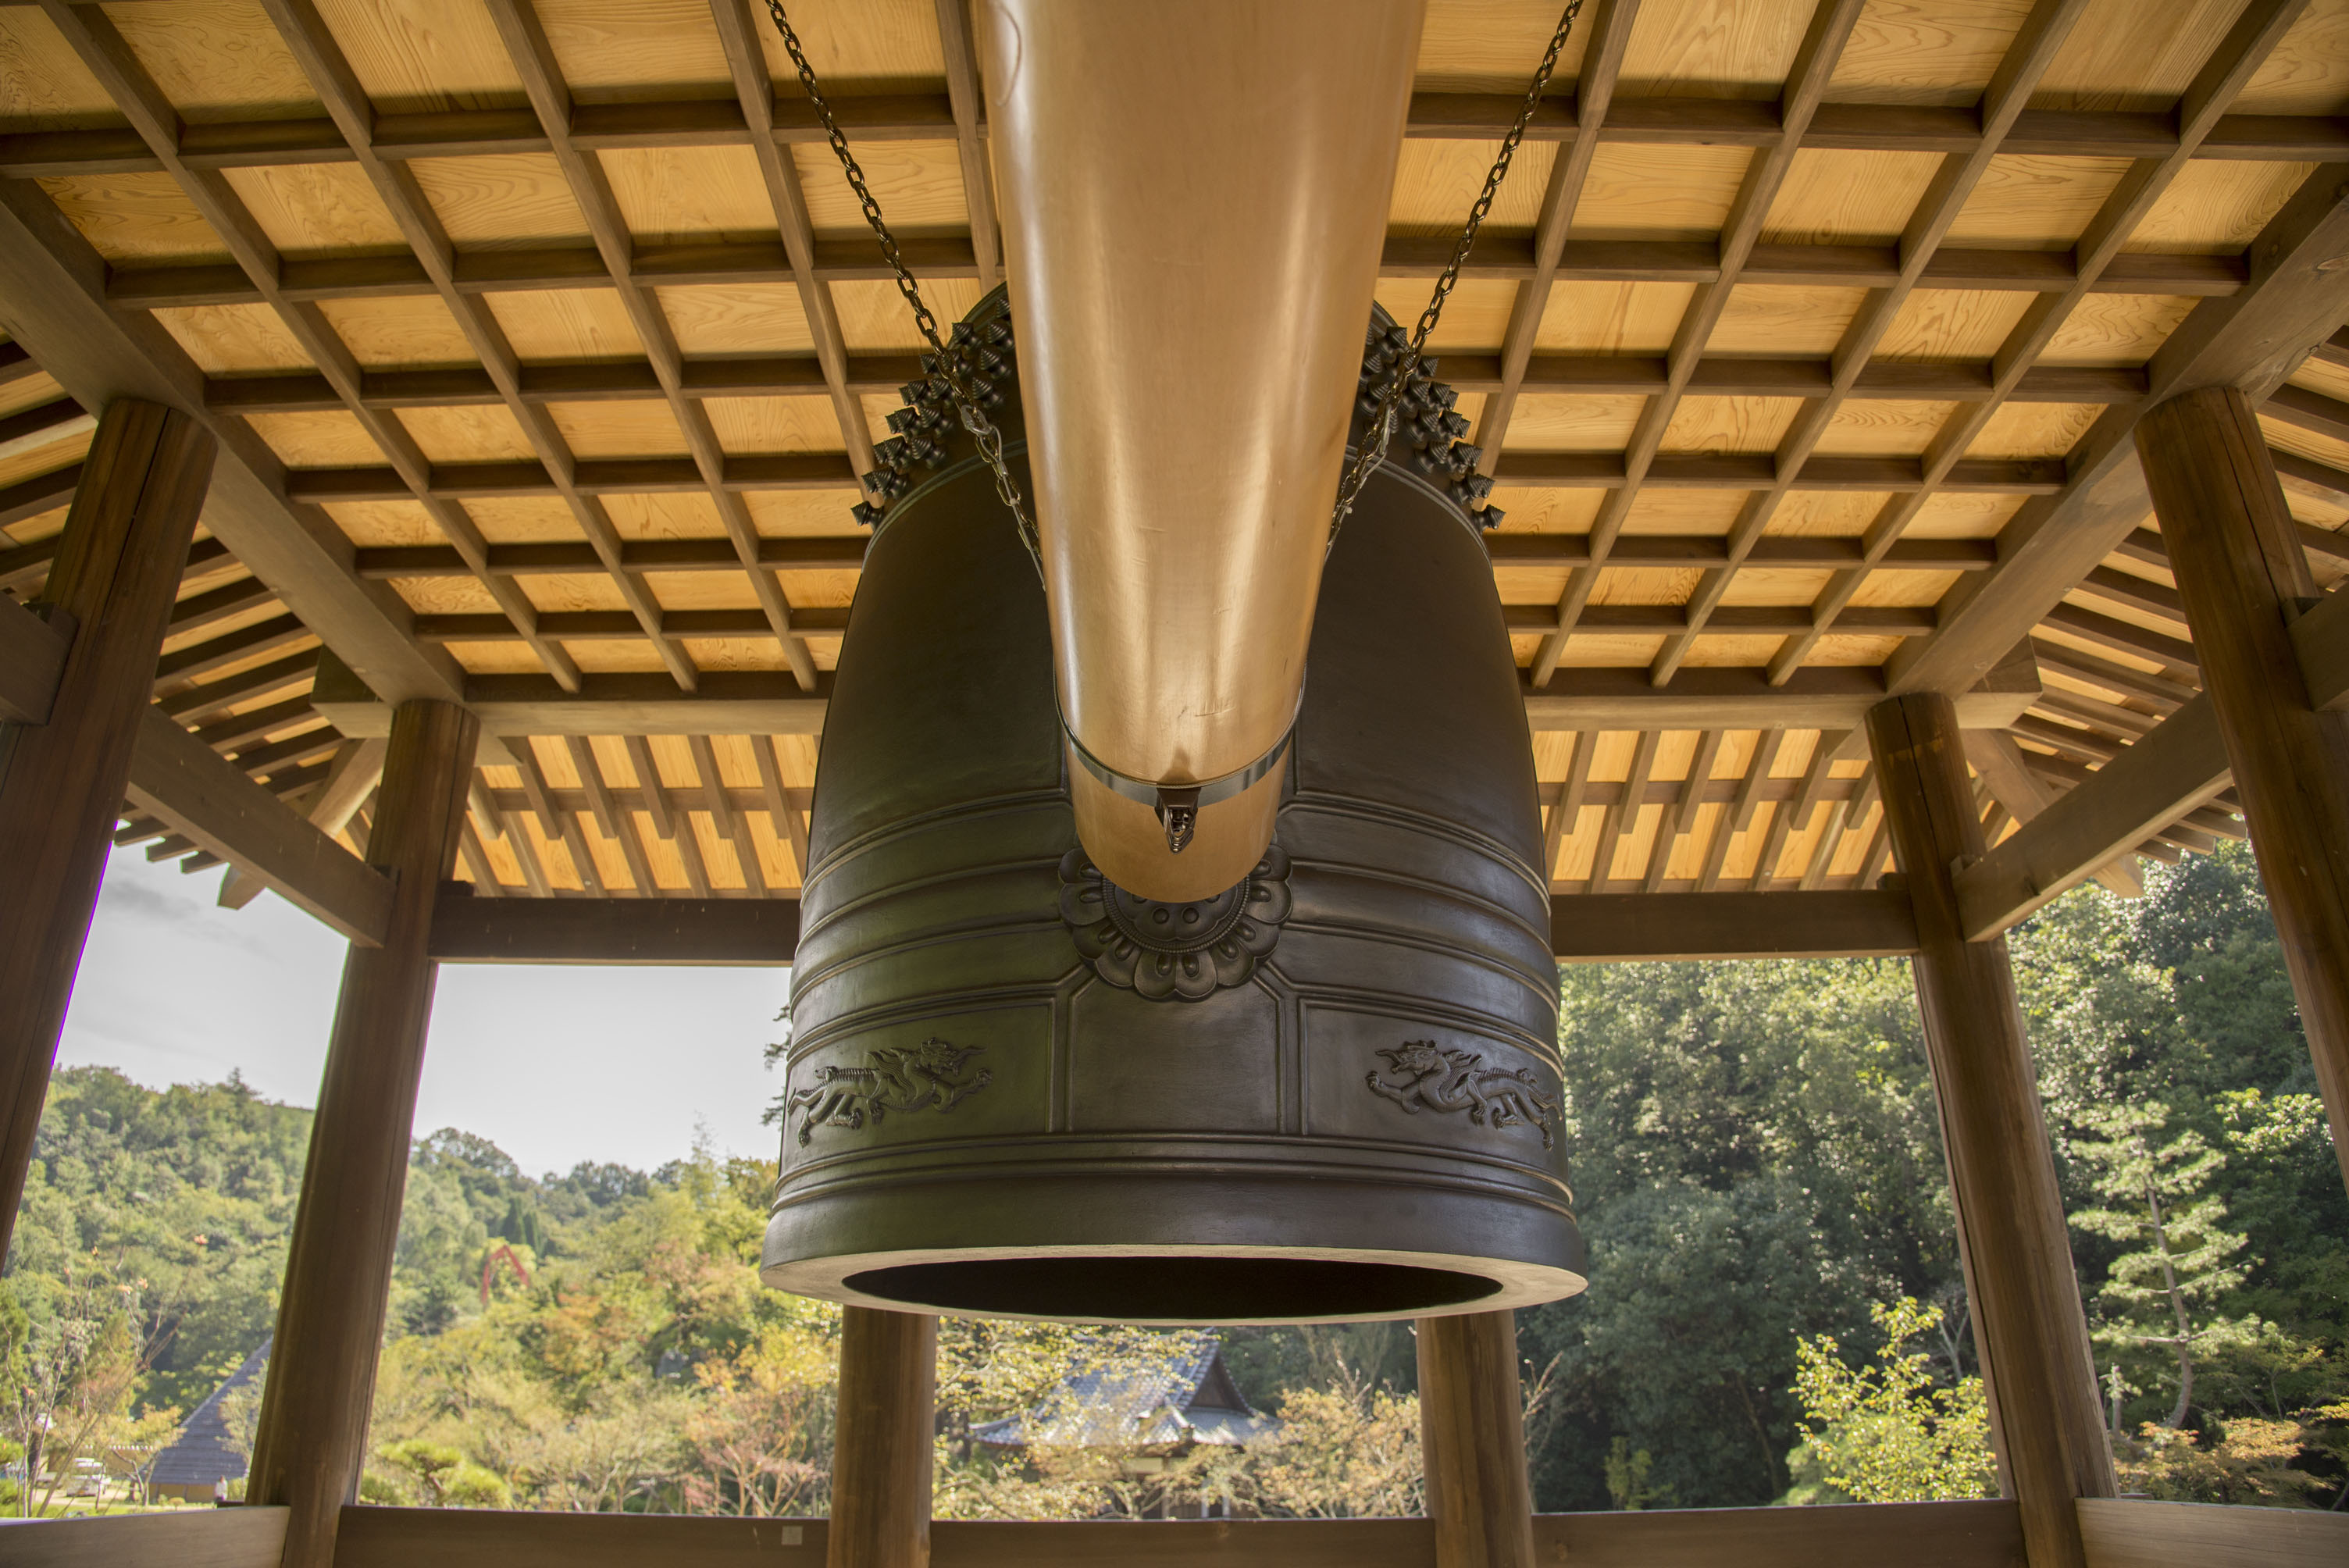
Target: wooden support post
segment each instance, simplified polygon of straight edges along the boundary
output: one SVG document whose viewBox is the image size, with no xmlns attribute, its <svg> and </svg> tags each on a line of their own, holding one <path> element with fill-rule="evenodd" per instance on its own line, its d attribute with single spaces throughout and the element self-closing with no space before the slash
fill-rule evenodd
<svg viewBox="0 0 2349 1568">
<path fill-rule="evenodd" d="M 1985 851 L 1955 711 L 1946 696 L 1920 693 L 1887 701 L 1869 713 L 1868 729 L 1898 861 L 1907 879 L 1920 947 L 1912 966 L 1940 1114 L 1978 1348 L 1991 1396 L 2002 1466 L 2019 1506 L 2031 1568 L 2085 1568 L 2075 1499 L 2114 1496 L 2116 1486 L 2098 1411 L 2094 1368 L 2049 1143 L 2003 937 L 1971 944 L 1962 935 L 1953 874 Z"/>
<path fill-rule="evenodd" d="M 1419 1319 L 1416 1326 L 1426 1512 L 1436 1525 L 1436 1568 L 1533 1568 L 1535 1558 L 1531 1499 L 1523 1434 L 1522 1402 L 1513 1312 L 1498 1311 Z"/>
<path fill-rule="evenodd" d="M 214 438 L 185 416 L 151 403 L 124 399 L 110 404 L 84 465 L 45 594 L 77 629 L 59 669 L 46 724 L 0 726 L 0 1257 L 5 1253 L 73 984 L 106 864 L 109 836 L 129 778 L 135 741 L 190 541 L 208 489 L 216 449 Z"/>
<path fill-rule="evenodd" d="M 2319 595 L 2253 407 L 2241 393 L 2229 387 L 2186 394 L 2155 408 L 2137 428 L 2139 453 L 2193 638 L 2207 700 L 2212 705 L 2287 963 L 2345 1181 L 2349 1181 L 2349 712 L 2315 711 L 2291 628 Z"/>
<path fill-rule="evenodd" d="M 843 1313 L 826 1568 L 926 1568 L 929 1561 L 937 1320 L 933 1316 L 851 1306 Z"/>
<path fill-rule="evenodd" d="M 409 1160 L 411 1128 L 436 973 L 427 950 L 437 892 L 453 865 L 478 738 L 477 721 L 462 708 L 430 699 L 400 704 L 394 718 L 368 859 L 395 882 L 389 922 L 380 948 L 353 947 L 347 955 L 314 1123 L 248 1480 L 247 1501 L 291 1506 L 284 1568 L 332 1568 L 339 1511 L 355 1498 L 366 1455 L 366 1439 Z"/>
</svg>

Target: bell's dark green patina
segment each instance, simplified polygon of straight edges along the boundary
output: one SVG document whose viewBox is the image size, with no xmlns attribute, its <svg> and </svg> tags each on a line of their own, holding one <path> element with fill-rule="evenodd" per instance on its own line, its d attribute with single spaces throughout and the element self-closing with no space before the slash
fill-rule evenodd
<svg viewBox="0 0 2349 1568">
<path fill-rule="evenodd" d="M 1490 566 L 1464 505 L 1447 393 L 1420 385 L 1415 415 L 1344 526 L 1324 574 L 1274 846 L 1237 889 L 1191 904 L 1153 903 L 1106 883 L 1078 846 L 1065 785 L 1042 588 L 988 474 L 943 409 L 935 381 L 899 418 L 823 734 L 796 972 L 782 1170 L 764 1248 L 764 1279 L 787 1290 L 881 1307 L 1118 1322 L 1267 1322 L 1389 1317 L 1518 1305 L 1573 1294 L 1584 1282 L 1560 1140 L 1556 983 L 1534 770 L 1515 663 Z M 1015 455 L 1021 428 L 999 294 L 965 322 L 957 348 L 984 368 Z"/>
</svg>

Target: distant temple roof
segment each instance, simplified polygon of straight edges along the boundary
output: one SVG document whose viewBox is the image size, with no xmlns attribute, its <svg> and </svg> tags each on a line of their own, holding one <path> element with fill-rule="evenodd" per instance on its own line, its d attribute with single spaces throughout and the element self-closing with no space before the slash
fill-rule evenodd
<svg viewBox="0 0 2349 1568">
<path fill-rule="evenodd" d="M 229 1441 L 230 1434 L 223 1401 L 227 1395 L 256 1379 L 266 1363 L 271 1343 L 266 1339 L 185 1419 L 175 1440 L 158 1456 L 151 1477 L 152 1485 L 208 1486 L 216 1481 L 239 1480 L 247 1473 L 246 1460 Z"/>
<path fill-rule="evenodd" d="M 1190 1443 L 1238 1447 L 1278 1432 L 1279 1421 L 1257 1413 L 1239 1392 L 1223 1359 L 1219 1336 L 1203 1331 L 1183 1350 L 1162 1364 L 1144 1366 L 1115 1362 L 1072 1374 L 1047 1401 L 1024 1414 L 978 1425 L 972 1432 L 977 1441 L 997 1447 L 1018 1447 L 1039 1443 L 1081 1446 L 1147 1446 Z"/>
</svg>

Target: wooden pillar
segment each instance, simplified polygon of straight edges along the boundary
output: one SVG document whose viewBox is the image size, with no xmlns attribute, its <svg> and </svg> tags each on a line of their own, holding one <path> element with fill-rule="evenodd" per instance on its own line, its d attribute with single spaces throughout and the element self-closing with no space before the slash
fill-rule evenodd
<svg viewBox="0 0 2349 1568">
<path fill-rule="evenodd" d="M 5 1256 L 80 955 L 103 875 L 111 830 L 125 794 L 139 720 L 150 699 L 160 646 L 211 476 L 215 439 L 186 416 L 150 403 L 123 399 L 108 407 L 85 463 L 43 598 L 59 612 L 52 625 L 74 628 L 47 724 L 0 726 L 0 1256 Z"/>
<path fill-rule="evenodd" d="M 2318 593 L 2253 408 L 2240 392 L 2230 387 L 2188 393 L 2152 410 L 2137 428 L 2138 449 L 2192 634 L 2205 691 L 2214 709 L 2288 966 L 2345 1181 L 2349 1181 L 2349 713 L 2313 711 L 2290 627 Z"/>
<path fill-rule="evenodd" d="M 247 1501 L 292 1507 L 283 1561 L 286 1568 L 330 1568 L 341 1506 L 354 1500 L 366 1457 L 366 1437 L 401 1209 L 414 1111 L 437 966 L 426 954 L 435 893 L 452 868 L 479 734 L 475 718 L 460 707 L 436 701 L 409 701 L 396 708 L 368 858 L 395 882 L 391 918 L 380 948 L 352 947 L 347 954 L 314 1123 L 248 1480 Z"/>
<path fill-rule="evenodd" d="M 1912 966 L 1939 1109 L 1975 1330 L 2000 1440 L 2002 1467 L 2019 1506 L 2031 1568 L 2085 1568 L 2075 1499 L 2113 1496 L 2116 1490 L 2099 1416 L 2093 1362 L 2047 1135 L 2003 937 L 1971 944 L 1962 938 L 1952 873 L 1985 851 L 1954 709 L 1947 696 L 1922 693 L 1885 701 L 1869 713 L 1868 727 L 1896 855 L 1908 882 L 1920 947 Z"/>
<path fill-rule="evenodd" d="M 929 1559 L 936 1342 L 936 1320 L 933 1316 L 851 1306 L 843 1313 L 826 1568 L 926 1568 Z"/>
<path fill-rule="evenodd" d="M 1436 1523 L 1436 1568 L 1533 1568 L 1532 1506 L 1524 1441 L 1522 1397 L 1513 1312 L 1498 1311 L 1419 1319 L 1416 1331 L 1426 1514 Z"/>
</svg>

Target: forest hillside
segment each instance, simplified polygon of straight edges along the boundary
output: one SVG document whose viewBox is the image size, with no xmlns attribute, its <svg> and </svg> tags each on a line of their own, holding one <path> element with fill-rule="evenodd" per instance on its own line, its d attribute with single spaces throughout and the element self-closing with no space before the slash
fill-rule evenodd
<svg viewBox="0 0 2349 1568">
<path fill-rule="evenodd" d="M 1992 1484 L 1936 1119 L 1906 966 L 1898 961 L 1573 967 L 1560 976 L 1573 1182 L 1592 1255 L 1589 1293 L 1519 1316 L 1537 1501 L 1546 1510 L 1727 1505 L 1981 1493 Z M 2054 903 L 2012 938 L 2125 1488 L 2163 1496 L 2327 1508 L 2349 1497 L 2349 1213 L 2274 936 L 2248 854 L 2236 846 L 2157 872 L 2137 903 L 2086 888 Z M 488 1140 L 445 1129 L 415 1142 L 363 1496 L 388 1502 L 568 1509 L 822 1513 L 826 1506 L 836 1314 L 761 1288 L 754 1274 L 771 1163 L 693 1150 L 654 1171 L 596 1164 L 532 1177 Z M 101 1068 L 56 1075 L 0 1299 L 0 1453 L 150 1449 L 270 1333 L 310 1116 L 229 1082 L 150 1089 Z M 1410 1326 L 1226 1331 L 1225 1356 L 1241 1391 L 1282 1423 L 1282 1441 L 1241 1450 L 1002 1452 L 973 1440 L 976 1425 L 1050 1401 L 1072 1369 L 1175 1357 L 1181 1336 L 948 1322 L 941 1340 L 938 1510 L 943 1517 L 1079 1517 L 1174 1511 L 1336 1515 L 1415 1512 L 1421 1501 Z M 232 1428 L 250 1431 L 251 1397 L 231 1403 Z M 10 1488 L 11 1512 L 48 1496 Z"/>
</svg>

